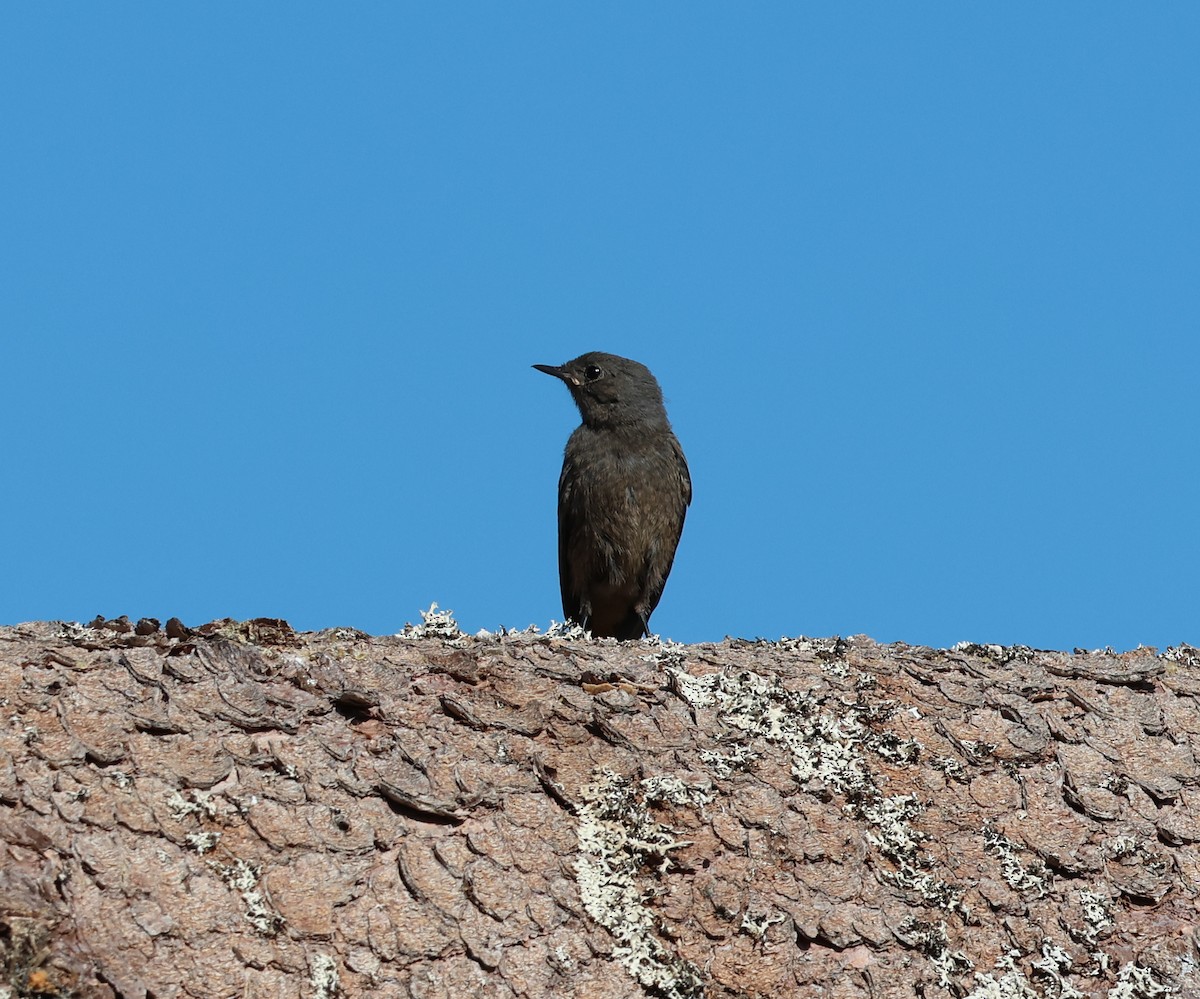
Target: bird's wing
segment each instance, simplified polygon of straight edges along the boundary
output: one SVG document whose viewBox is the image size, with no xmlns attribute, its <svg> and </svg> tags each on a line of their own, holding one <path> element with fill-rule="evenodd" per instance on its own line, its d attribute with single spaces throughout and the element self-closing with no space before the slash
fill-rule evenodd
<svg viewBox="0 0 1200 999">
<path fill-rule="evenodd" d="M 680 444 L 677 439 L 673 439 L 673 450 L 683 487 L 683 499 L 685 508 L 690 505 L 692 498 L 692 483 L 688 466 Z M 679 527 L 682 532 L 682 516 Z"/>
<path fill-rule="evenodd" d="M 689 469 L 681 447 L 677 439 L 671 438 L 672 455 L 680 481 L 680 496 L 681 504 L 677 512 L 676 528 L 672 536 L 663 539 L 665 548 L 669 555 L 662 567 L 661 572 L 651 573 L 646 578 L 644 594 L 641 601 L 647 619 L 656 607 L 664 590 L 666 581 L 672 567 L 675 553 L 681 537 L 687 510 L 692 498 L 692 486 Z"/>
<path fill-rule="evenodd" d="M 571 484 L 572 479 L 570 461 L 568 456 L 564 461 L 558 488 L 558 544 L 560 587 L 563 611 L 567 622 L 583 622 L 583 611 L 578 594 L 572 592 L 568 562 L 568 555 L 572 541 L 570 525 L 579 523 L 579 517 L 571 517 L 571 509 L 575 498 L 572 493 Z"/>
</svg>

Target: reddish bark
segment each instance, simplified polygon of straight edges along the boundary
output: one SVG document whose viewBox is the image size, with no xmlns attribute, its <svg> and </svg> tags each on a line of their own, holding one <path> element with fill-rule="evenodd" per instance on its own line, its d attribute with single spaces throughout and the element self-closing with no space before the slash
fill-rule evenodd
<svg viewBox="0 0 1200 999">
<path fill-rule="evenodd" d="M 0 631 L 0 995 L 118 997 L 503 996 L 968 996 L 1200 996 L 1200 657 L 1194 649 L 1072 654 L 973 646 L 940 651 L 852 639 L 661 646 L 533 635 L 462 637 L 445 621 L 382 639 L 347 630 L 296 635 L 283 621 L 216 622 L 201 629 L 97 620 L 87 627 L 40 622 Z"/>
</svg>

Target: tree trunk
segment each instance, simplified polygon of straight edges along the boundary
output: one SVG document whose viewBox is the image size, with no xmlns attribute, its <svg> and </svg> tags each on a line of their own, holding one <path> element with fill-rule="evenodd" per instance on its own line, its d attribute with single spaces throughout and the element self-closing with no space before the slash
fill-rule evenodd
<svg viewBox="0 0 1200 999">
<path fill-rule="evenodd" d="M 87 626 L 38 622 L 0 630 L 0 996 L 171 997 L 782 997 L 1200 997 L 1200 655 L 1192 648 L 1070 654 L 965 644 L 949 650 L 879 645 L 865 638 L 671 646 L 518 633 L 465 637 L 445 616 L 379 639 L 348 629 L 297 635 L 283 621 L 215 622 L 196 631 L 98 620 Z"/>
</svg>

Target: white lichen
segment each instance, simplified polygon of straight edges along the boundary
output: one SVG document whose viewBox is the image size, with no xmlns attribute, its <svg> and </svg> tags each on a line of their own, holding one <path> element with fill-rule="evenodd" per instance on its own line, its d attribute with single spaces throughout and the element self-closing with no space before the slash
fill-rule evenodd
<svg viewBox="0 0 1200 999">
<path fill-rule="evenodd" d="M 640 880 L 648 869 L 662 871 L 669 862 L 667 853 L 681 845 L 671 830 L 655 821 L 647 807 L 647 783 L 657 791 L 664 789 L 664 778 L 639 782 L 640 796 L 631 780 L 606 771 L 594 782 L 581 788 L 582 800 L 577 833 L 581 854 L 574 865 L 584 907 L 592 919 L 609 930 L 617 944 L 613 954 L 639 984 L 671 999 L 697 999 L 704 993 L 701 973 L 687 961 L 669 952 L 657 937 L 655 916 L 645 904 Z"/>
<path fill-rule="evenodd" d="M 1200 666 L 1200 649 L 1186 644 L 1182 644 L 1178 646 L 1168 647 L 1160 656 L 1163 660 L 1188 666 Z"/>
<path fill-rule="evenodd" d="M 60 637 L 72 642 L 95 642 L 105 638 L 107 633 L 100 629 L 95 629 L 77 622 L 62 622 Z"/>
<path fill-rule="evenodd" d="M 1085 926 L 1079 938 L 1090 946 L 1095 946 L 1101 937 L 1107 934 L 1113 925 L 1111 905 L 1109 898 L 1101 893 L 1085 889 L 1081 889 L 1076 893 L 1084 914 Z"/>
<path fill-rule="evenodd" d="M 1129 835 L 1120 835 L 1103 840 L 1102 847 L 1111 859 L 1121 859 L 1134 854 L 1143 849 L 1145 840 Z"/>
<path fill-rule="evenodd" d="M 1085 999 L 1085 994 L 1077 989 L 1066 980 L 1065 976 L 1073 970 L 1073 960 L 1059 945 L 1046 938 L 1041 945 L 1042 957 L 1031 962 L 1032 969 L 1041 977 L 1046 978 L 1045 996 L 1049 999 Z"/>
<path fill-rule="evenodd" d="M 221 833 L 214 831 L 205 831 L 189 834 L 184 838 L 188 844 L 198 855 L 202 855 L 207 852 L 213 849 L 220 839 Z"/>
<path fill-rule="evenodd" d="M 341 992 L 340 979 L 335 961 L 330 955 L 318 953 L 311 960 L 310 985 L 313 990 L 314 999 L 332 999 Z"/>
<path fill-rule="evenodd" d="M 655 635 L 651 638 L 643 638 L 641 645 L 654 644 L 655 652 L 638 657 L 643 661 L 663 668 L 678 669 L 685 664 L 687 657 L 687 646 L 675 642 L 668 639 L 664 640 Z"/>
<path fill-rule="evenodd" d="M 167 803 L 171 810 L 171 817 L 176 821 L 181 821 L 189 815 L 201 815 L 210 819 L 216 816 L 218 807 L 213 795 L 209 792 L 198 789 L 190 789 L 189 793 L 191 800 L 186 799 L 177 790 L 168 798 Z"/>
<path fill-rule="evenodd" d="M 902 739 L 890 731 L 875 731 L 866 722 L 881 723 L 892 716 L 896 706 L 889 702 L 870 704 L 860 700 L 848 705 L 837 715 L 825 710 L 815 694 L 786 688 L 781 682 L 749 671 L 716 673 L 701 677 L 671 670 L 675 687 L 692 706 L 713 708 L 726 732 L 720 733 L 723 753 L 702 755 L 703 761 L 716 763 L 713 773 L 722 779 L 731 773 L 730 750 L 741 751 L 748 760 L 755 739 L 783 746 L 790 752 L 793 775 L 803 784 L 833 790 L 846 796 L 845 813 L 868 824 L 867 838 L 898 868 L 885 877 L 946 911 L 961 910 L 962 889 L 948 884 L 927 871 L 933 863 L 918 850 L 925 837 L 912 824 L 923 808 L 914 796 L 885 796 L 876 784 L 867 753 L 892 763 L 917 760 L 922 748 L 912 739 Z"/>
<path fill-rule="evenodd" d="M 743 914 L 740 929 L 756 940 L 761 940 L 772 925 L 784 922 L 787 917 L 782 914 L 771 917 L 764 913 L 755 913 L 748 910 Z"/>
<path fill-rule="evenodd" d="M 1044 897 L 1047 893 L 1053 875 L 1039 858 L 1027 867 L 1018 860 L 1016 844 L 989 824 L 982 829 L 985 847 L 999 858 L 1002 876 L 1007 884 L 1017 892 L 1033 891 L 1038 897 Z"/>
<path fill-rule="evenodd" d="M 1128 962 L 1118 972 L 1118 984 L 1107 992 L 1107 999 L 1157 999 L 1157 997 L 1179 994 L 1180 990 L 1160 982 L 1150 969 Z"/>
<path fill-rule="evenodd" d="M 1030 988 L 1024 976 L 1018 973 L 1010 973 L 997 980 L 990 974 L 976 972 L 977 987 L 963 999 L 1044 999 Z"/>
<path fill-rule="evenodd" d="M 407 622 L 397 637 L 408 639 L 440 638 L 445 640 L 458 641 L 465 637 L 450 610 L 439 610 L 437 602 L 432 602 L 428 610 L 421 610 L 422 624 L 416 625 Z"/>
<path fill-rule="evenodd" d="M 807 653 L 813 652 L 820 645 L 820 640 L 811 639 L 804 635 L 791 637 L 782 636 L 773 644 L 782 651 L 787 651 Z"/>
<path fill-rule="evenodd" d="M 961 783 L 966 783 L 966 771 L 961 761 L 954 757 L 947 756 L 934 759 L 930 761 L 930 765 L 936 769 L 942 771 L 948 779 Z"/>
<path fill-rule="evenodd" d="M 850 666 L 843 660 L 822 660 L 819 664 L 820 670 L 827 675 L 837 679 L 846 679 L 850 674 Z"/>
<path fill-rule="evenodd" d="M 737 772 L 747 771 L 755 760 L 759 759 L 761 754 L 757 753 L 746 743 L 738 743 L 733 745 L 727 753 L 720 753 L 713 750 L 700 750 L 700 758 L 719 779 L 727 779 Z"/>
<path fill-rule="evenodd" d="M 980 740 L 963 740 L 961 744 L 970 757 L 977 762 L 982 762 L 991 758 L 997 749 L 997 745 Z"/>
<path fill-rule="evenodd" d="M 550 626 L 546 629 L 545 638 L 563 640 L 588 640 L 592 637 L 590 633 L 575 622 L 559 622 L 552 619 Z"/>
<path fill-rule="evenodd" d="M 964 641 L 960 641 L 951 647 L 951 651 L 993 660 L 1002 665 L 1015 661 L 1022 662 L 1031 662 L 1037 654 L 1030 647 L 1021 645 L 1007 646 L 996 644 L 980 644 Z"/>
<path fill-rule="evenodd" d="M 274 936 L 285 923 L 283 916 L 270 908 L 259 886 L 260 867 L 238 858 L 233 865 L 213 864 L 213 868 L 218 872 L 229 887 L 240 894 L 245 906 L 244 916 L 259 933 L 265 936 Z"/>
<path fill-rule="evenodd" d="M 946 923 L 942 921 L 932 922 L 910 916 L 905 918 L 895 931 L 896 937 L 909 946 L 919 950 L 929 958 L 940 987 L 951 991 L 955 986 L 955 978 L 973 969 L 973 964 L 961 950 L 950 950 Z"/>
<path fill-rule="evenodd" d="M 859 692 L 863 692 L 875 689 L 879 686 L 879 678 L 873 674 L 867 673 L 860 673 L 855 680 L 855 690 Z M 919 711 L 915 706 L 909 709 L 910 713 L 915 718 L 922 717 Z"/>
<path fill-rule="evenodd" d="M 666 802 L 677 805 L 701 808 L 715 800 L 711 784 L 689 785 L 679 778 L 666 776 L 659 776 L 643 779 L 640 783 L 645 801 L 649 803 Z"/>
<path fill-rule="evenodd" d="M 481 629 L 473 636 L 478 640 L 490 642 L 497 642 L 502 639 L 512 637 L 535 637 L 541 634 L 541 629 L 538 625 L 531 623 L 522 629 L 500 625 L 493 631 L 486 629 Z"/>
<path fill-rule="evenodd" d="M 1020 971 L 1010 969 L 998 979 L 989 973 L 975 972 L 976 987 L 962 999 L 1045 999 L 1041 995 L 1033 990 L 1025 976 Z M 1003 958 L 997 964 L 1004 962 Z"/>
<path fill-rule="evenodd" d="M 550 953 L 548 959 L 549 965 L 555 970 L 561 974 L 565 975 L 569 974 L 575 970 L 575 962 L 565 947 L 560 944 L 555 947 Z"/>
<path fill-rule="evenodd" d="M 880 795 L 872 797 L 857 804 L 851 803 L 844 807 L 847 813 L 864 819 L 873 827 L 866 832 L 866 839 L 880 849 L 881 853 L 898 862 L 916 863 L 920 846 L 928 837 L 913 827 L 911 820 L 920 815 L 923 809 L 916 795 L 898 795 L 885 797 Z"/>
</svg>

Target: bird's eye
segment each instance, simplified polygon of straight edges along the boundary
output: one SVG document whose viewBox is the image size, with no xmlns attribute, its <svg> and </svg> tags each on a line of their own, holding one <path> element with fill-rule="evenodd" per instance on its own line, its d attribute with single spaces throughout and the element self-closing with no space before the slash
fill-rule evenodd
<svg viewBox="0 0 1200 999">
<path fill-rule="evenodd" d="M 588 381 L 593 381 L 599 378 L 603 373 L 601 368 L 597 365 L 591 364 L 586 367 L 584 371 L 585 376 Z"/>
</svg>

